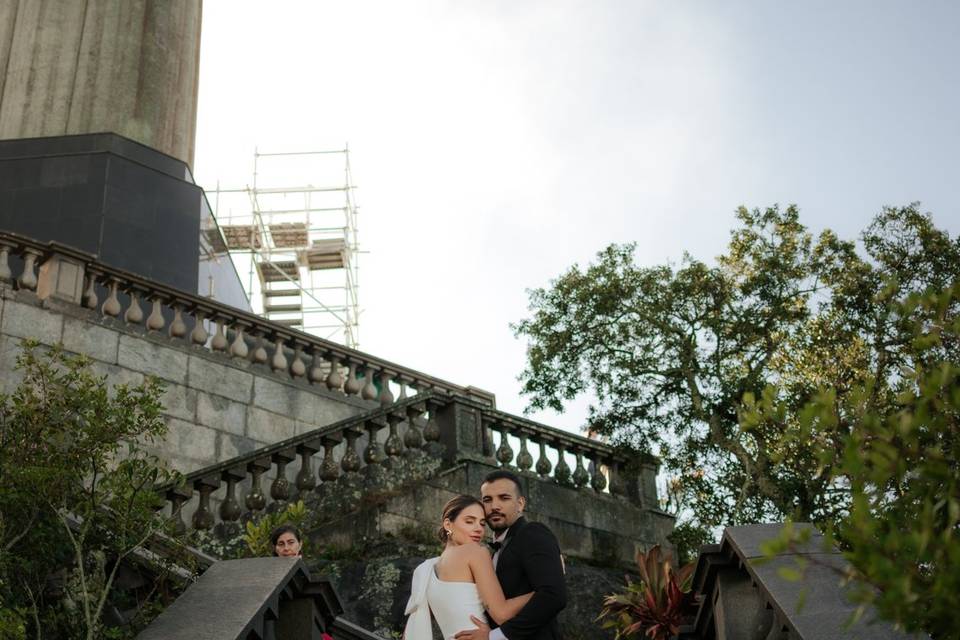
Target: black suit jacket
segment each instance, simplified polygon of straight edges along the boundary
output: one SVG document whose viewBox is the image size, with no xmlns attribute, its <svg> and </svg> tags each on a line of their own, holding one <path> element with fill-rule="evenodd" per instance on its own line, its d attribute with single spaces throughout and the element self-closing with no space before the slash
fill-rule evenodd
<svg viewBox="0 0 960 640">
<path fill-rule="evenodd" d="M 559 546 L 555 536 L 544 524 L 528 521 L 521 516 L 509 529 L 498 559 L 496 574 L 506 598 L 516 597 L 532 591 L 536 593 L 517 615 L 500 626 L 508 640 L 560 640 L 560 631 L 556 617 L 566 604 L 566 590 Z M 493 629 L 498 625 L 492 623 Z"/>
</svg>

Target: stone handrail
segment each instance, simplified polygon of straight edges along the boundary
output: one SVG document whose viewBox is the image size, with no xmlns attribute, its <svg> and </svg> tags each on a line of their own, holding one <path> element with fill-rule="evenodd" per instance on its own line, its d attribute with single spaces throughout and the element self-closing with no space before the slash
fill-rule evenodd
<svg viewBox="0 0 960 640">
<path fill-rule="evenodd" d="M 187 474 L 180 485 L 160 488 L 169 502 L 177 533 L 185 532 L 188 527 L 183 518 L 184 507 L 196 492 L 199 498 L 191 519 L 192 529 L 209 530 L 217 523 L 211 507 L 211 496 L 224 488 L 217 514 L 221 523 L 235 522 L 255 516 L 267 508 L 268 501 L 284 504 L 294 497 L 337 481 L 343 476 L 356 475 L 364 471 L 368 485 L 377 483 L 374 470 L 382 465 L 389 466 L 403 451 L 409 455 L 440 439 L 435 424 L 430 424 L 421 432 L 416 420 L 426 412 L 425 400 L 436 395 L 432 392 L 427 392 L 305 433 Z M 286 466 L 299 458 L 301 464 L 292 485 L 287 477 Z M 275 467 L 275 473 L 267 494 L 262 489 L 262 477 Z M 246 480 L 250 482 L 242 503 L 237 499 L 236 488 Z M 385 443 L 377 441 L 377 433 L 384 428 L 390 429 Z M 404 420 L 408 424 L 401 441 L 397 426 Z M 322 451 L 323 455 L 315 474 L 313 456 Z M 366 434 L 363 453 L 358 451 L 358 442 Z"/>
<path fill-rule="evenodd" d="M 217 562 L 138 635 L 138 640 L 248 640 L 266 638 L 283 638 L 287 640 L 312 640 L 322 633 L 330 633 L 339 640 L 381 640 L 378 636 L 342 618 L 343 607 L 333 587 L 328 580 L 311 576 L 305 564 L 298 558 L 250 558 Z"/>
<path fill-rule="evenodd" d="M 79 305 L 130 325 L 139 326 L 151 333 L 165 333 L 170 339 L 265 367 L 294 379 L 303 378 L 313 385 L 387 405 L 412 393 L 427 391 L 468 395 L 493 405 L 493 394 L 454 384 L 286 326 L 208 298 L 182 291 L 100 262 L 95 256 L 56 242 L 42 243 L 12 232 L 0 231 L 0 281 L 14 282 L 21 289 L 35 291 L 40 298 L 50 298 Z M 14 278 L 10 263 L 10 255 L 22 256 L 22 272 Z"/>
</svg>

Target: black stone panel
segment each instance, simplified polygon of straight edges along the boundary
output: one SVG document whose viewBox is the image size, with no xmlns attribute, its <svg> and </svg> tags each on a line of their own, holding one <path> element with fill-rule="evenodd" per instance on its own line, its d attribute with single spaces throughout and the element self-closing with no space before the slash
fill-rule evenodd
<svg viewBox="0 0 960 640">
<path fill-rule="evenodd" d="M 194 184 L 185 164 L 142 145 L 113 134 L 88 135 L 0 141 L 0 229 L 13 231 L 43 241 L 55 240 L 99 256 L 102 261 L 189 292 L 197 292 L 202 189 Z"/>
</svg>

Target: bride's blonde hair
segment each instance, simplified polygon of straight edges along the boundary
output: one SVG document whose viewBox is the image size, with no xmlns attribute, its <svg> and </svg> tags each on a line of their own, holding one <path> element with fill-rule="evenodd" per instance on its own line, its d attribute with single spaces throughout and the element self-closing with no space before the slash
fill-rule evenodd
<svg viewBox="0 0 960 640">
<path fill-rule="evenodd" d="M 443 524 L 448 518 L 452 523 L 466 507 L 477 505 L 483 509 L 483 504 L 479 499 L 473 496 L 464 494 L 460 494 L 448 501 L 444 507 L 440 518 L 441 522 L 438 531 L 438 537 L 441 543 L 445 544 L 448 540 L 449 536 Z"/>
</svg>

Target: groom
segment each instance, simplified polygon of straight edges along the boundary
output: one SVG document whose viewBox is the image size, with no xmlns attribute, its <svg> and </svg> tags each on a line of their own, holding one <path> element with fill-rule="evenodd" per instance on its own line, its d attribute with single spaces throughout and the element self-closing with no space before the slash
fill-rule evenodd
<svg viewBox="0 0 960 640">
<path fill-rule="evenodd" d="M 535 592 L 530 600 L 516 616 L 493 629 L 483 621 L 471 616 L 478 629 L 457 632 L 455 640 L 560 640 L 560 631 L 556 617 L 566 604 L 566 590 L 559 546 L 555 537 L 545 525 L 528 521 L 522 516 L 526 504 L 519 478 L 507 470 L 497 470 L 487 475 L 480 489 L 487 523 L 495 535 L 493 560 L 497 577 L 507 599 L 531 592 Z"/>
</svg>

